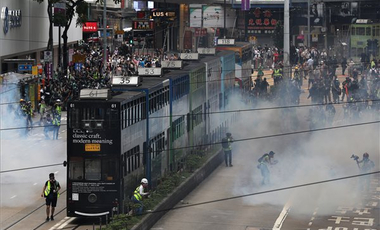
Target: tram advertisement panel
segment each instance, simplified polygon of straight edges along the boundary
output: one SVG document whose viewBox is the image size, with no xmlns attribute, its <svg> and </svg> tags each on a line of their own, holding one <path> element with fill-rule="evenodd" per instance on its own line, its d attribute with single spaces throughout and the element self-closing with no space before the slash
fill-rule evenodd
<svg viewBox="0 0 380 230">
<path fill-rule="evenodd" d="M 106 154 L 112 153 L 112 150 L 115 150 L 116 144 L 117 142 L 118 144 L 116 132 L 112 133 L 113 132 L 108 132 L 97 130 L 91 130 L 73 129 L 71 134 L 69 132 L 70 138 L 67 139 L 71 142 L 71 154 L 75 156 L 75 153 L 81 154 L 86 153 L 108 153 Z"/>
</svg>

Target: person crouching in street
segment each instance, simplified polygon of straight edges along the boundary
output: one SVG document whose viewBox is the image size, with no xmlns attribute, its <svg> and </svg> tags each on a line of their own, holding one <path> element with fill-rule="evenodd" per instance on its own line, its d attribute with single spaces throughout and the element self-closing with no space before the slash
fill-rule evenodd
<svg viewBox="0 0 380 230">
<path fill-rule="evenodd" d="M 132 197 L 131 198 L 132 202 L 137 206 L 134 210 L 134 213 L 137 215 L 141 215 L 143 211 L 143 198 L 148 196 L 150 192 L 146 192 L 143 190 L 147 189 L 148 185 L 148 181 L 145 177 L 141 180 L 141 184 L 136 188 Z"/>
<path fill-rule="evenodd" d="M 259 158 L 259 164 L 257 167 L 260 169 L 262 177 L 263 177 L 262 181 L 262 185 L 268 185 L 270 182 L 270 173 L 269 166 L 272 165 L 276 164 L 277 162 L 276 160 L 272 160 L 274 157 L 275 152 L 271 151 L 269 153 L 265 153 L 262 157 Z"/>
</svg>

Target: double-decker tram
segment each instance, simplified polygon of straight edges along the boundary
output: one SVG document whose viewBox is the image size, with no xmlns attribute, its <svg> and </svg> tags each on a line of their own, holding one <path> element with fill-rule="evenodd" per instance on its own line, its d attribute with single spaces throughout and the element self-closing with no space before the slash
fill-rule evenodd
<svg viewBox="0 0 380 230">
<path fill-rule="evenodd" d="M 94 95 L 107 94 L 107 92 L 99 92 L 95 90 L 88 90 L 81 93 L 82 99 L 70 102 L 68 108 L 68 136 L 67 141 L 68 161 L 68 169 L 67 173 L 68 183 L 67 212 L 68 216 L 103 214 L 113 208 L 123 208 L 123 206 L 118 207 L 119 203 L 129 196 L 133 188 L 125 185 L 130 184 L 136 185 L 136 180 L 145 174 L 144 169 L 146 160 L 143 153 L 146 140 L 154 148 L 152 152 L 152 159 L 158 158 L 165 161 L 165 157 L 157 157 L 161 153 L 158 149 L 165 149 L 166 131 L 169 127 L 168 116 L 169 88 L 164 79 L 156 78 L 145 82 L 140 90 L 125 91 L 108 99 L 94 99 Z M 151 171 L 159 175 L 161 170 L 166 170 L 159 167 L 161 163 L 156 163 L 155 167 L 159 172 Z M 152 120 L 147 124 L 149 116 L 162 117 Z"/>
<path fill-rule="evenodd" d="M 252 84 L 251 78 L 252 60 L 252 44 L 247 42 L 237 42 L 233 45 L 226 45 L 218 46 L 217 45 L 216 50 L 221 51 L 226 50 L 230 50 L 235 52 L 235 69 L 236 85 L 245 90 L 249 90 Z"/>
<path fill-rule="evenodd" d="M 114 211 L 121 213 L 126 212 L 130 197 L 142 178 L 149 178 L 149 184 L 153 190 L 167 173 L 180 169 L 183 165 L 184 159 L 197 146 L 219 141 L 230 123 L 227 116 L 220 117 L 210 116 L 206 113 L 224 109 L 227 94 L 233 86 L 234 74 L 234 53 L 225 51 L 213 57 L 200 61 L 186 63 L 182 69 L 165 71 L 157 71 L 162 75 L 156 76 L 144 76 L 142 82 L 134 85 L 115 85 L 108 89 L 82 89 L 80 99 L 68 102 L 67 155 L 67 216 L 101 216 L 110 214 Z M 129 83 L 131 77 L 125 76 L 117 76 Z M 151 73 L 149 69 L 145 69 L 138 72 Z M 228 78 L 228 84 L 223 83 Z"/>
</svg>

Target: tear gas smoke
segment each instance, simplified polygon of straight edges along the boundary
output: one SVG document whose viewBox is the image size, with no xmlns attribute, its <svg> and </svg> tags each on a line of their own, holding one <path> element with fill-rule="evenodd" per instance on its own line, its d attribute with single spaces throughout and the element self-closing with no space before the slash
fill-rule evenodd
<svg viewBox="0 0 380 230">
<path fill-rule="evenodd" d="M 349 157 L 354 153 L 360 156 L 365 152 L 369 153 L 376 166 L 375 170 L 379 170 L 379 130 L 380 124 L 375 124 L 350 127 L 269 138 L 234 143 L 233 156 L 234 162 L 242 168 L 239 174 L 233 175 L 237 178 L 233 195 L 242 195 L 256 192 L 331 179 L 359 174 L 359 170 L 356 163 Z M 292 212 L 301 213 L 307 210 L 312 206 L 319 207 L 319 214 L 335 212 L 337 206 L 344 204 L 359 204 L 362 198 L 360 182 L 361 178 L 340 181 L 249 197 L 243 199 L 245 204 L 257 205 L 262 204 L 283 205 L 290 200 Z M 309 129 L 310 113 L 315 110 L 306 107 L 301 108 L 270 110 L 264 110 L 239 113 L 237 121 L 229 130 L 233 135 L 235 139 L 240 139 L 305 130 Z M 270 167 L 270 185 L 261 185 L 262 177 L 260 171 L 257 167 L 259 158 L 270 151 L 276 152 L 274 157 L 279 163 Z M 343 118 L 342 105 L 334 105 L 337 111 L 332 126 L 380 120 L 378 114 L 369 112 L 359 119 L 350 120 Z M 227 110 L 249 109 L 246 103 L 242 102 L 239 96 L 235 96 L 229 100 L 233 102 Z M 259 102 L 256 108 L 265 108 L 279 106 L 268 102 Z M 325 124 L 316 123 L 315 128 L 329 127 Z M 323 117 L 314 117 L 318 122 L 322 122 Z"/>
</svg>

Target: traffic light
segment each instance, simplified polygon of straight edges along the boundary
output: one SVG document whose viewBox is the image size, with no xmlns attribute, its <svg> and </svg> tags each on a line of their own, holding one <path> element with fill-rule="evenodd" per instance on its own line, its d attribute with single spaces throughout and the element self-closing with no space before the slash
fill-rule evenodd
<svg viewBox="0 0 380 230">
<path fill-rule="evenodd" d="M 131 36 L 129 36 L 129 44 L 133 44 L 133 37 Z"/>
<path fill-rule="evenodd" d="M 367 41 L 367 51 L 370 53 L 374 52 L 373 51 L 373 40 L 369 39 Z"/>
<path fill-rule="evenodd" d="M 373 51 L 375 56 L 377 56 L 379 48 L 378 40 L 376 39 L 374 39 L 373 42 L 372 46 L 373 44 Z"/>
</svg>

